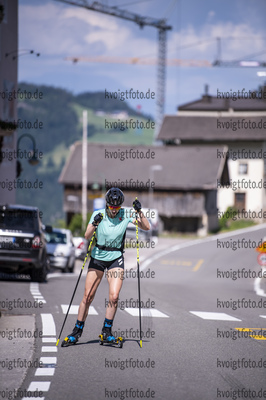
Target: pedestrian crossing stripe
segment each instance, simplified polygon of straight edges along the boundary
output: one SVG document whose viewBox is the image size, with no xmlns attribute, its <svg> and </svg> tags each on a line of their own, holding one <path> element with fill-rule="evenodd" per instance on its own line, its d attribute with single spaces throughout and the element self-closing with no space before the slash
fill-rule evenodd
<svg viewBox="0 0 266 400">
<path fill-rule="evenodd" d="M 43 391 L 41 392 L 48 391 L 49 391 L 50 386 L 51 382 L 38 381 L 35 381 L 31 382 L 28 388 L 28 391 L 33 392 L 37 391 L 38 392 Z M 45 397 L 41 398 L 44 399 L 44 398 Z"/>
<path fill-rule="evenodd" d="M 79 305 L 71 305 L 69 312 L 69 314 L 73 314 L 77 315 L 78 313 Z M 93 306 L 90 306 L 89 311 L 89 315 L 98 315 L 98 313 Z M 61 306 L 63 314 L 66 314 L 69 306 L 64 304 L 62 305 Z"/>
<path fill-rule="evenodd" d="M 169 318 L 169 316 L 163 313 L 156 309 L 146 308 L 148 309 L 141 309 L 141 316 L 148 317 L 154 317 L 165 318 Z M 137 308 L 125 308 L 125 311 L 131 315 L 134 316 L 139 316 L 139 309 Z"/>
<path fill-rule="evenodd" d="M 231 321 L 241 321 L 240 319 L 233 317 L 228 314 L 224 313 L 210 312 L 208 312 L 190 311 L 190 313 L 195 315 L 203 319 L 208 320 L 214 320 Z"/>
<path fill-rule="evenodd" d="M 42 347 L 41 351 L 44 352 L 57 352 L 57 350 L 58 350 L 56 346 L 42 346 Z"/>
<path fill-rule="evenodd" d="M 47 313 L 43 313 L 41 314 L 42 324 L 42 335 L 45 336 L 55 336 L 56 334 L 56 329 L 54 319 L 52 314 Z"/>
<path fill-rule="evenodd" d="M 53 376 L 55 371 L 55 368 L 51 368 L 49 367 L 47 368 L 37 368 L 36 373 L 35 371 L 35 376 Z"/>
<path fill-rule="evenodd" d="M 56 338 L 54 337 L 48 337 L 46 338 L 42 338 L 42 342 L 45 343 L 56 343 Z"/>
<path fill-rule="evenodd" d="M 266 315 L 260 315 L 261 318 L 266 318 Z"/>
<path fill-rule="evenodd" d="M 42 364 L 42 366 L 46 367 L 51 365 L 56 366 L 57 361 L 57 357 L 40 357 L 40 361 Z"/>
</svg>

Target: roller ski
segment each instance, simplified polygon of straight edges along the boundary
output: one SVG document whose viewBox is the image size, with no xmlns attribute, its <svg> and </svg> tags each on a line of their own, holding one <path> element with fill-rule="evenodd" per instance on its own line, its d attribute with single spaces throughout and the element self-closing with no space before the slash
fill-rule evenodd
<svg viewBox="0 0 266 400">
<path fill-rule="evenodd" d="M 61 342 L 61 347 L 67 347 L 73 345 L 75 345 L 78 341 L 82 334 L 84 325 L 84 322 L 77 321 L 72 333 L 66 337 L 62 343 Z"/>
<path fill-rule="evenodd" d="M 112 321 L 108 320 L 105 320 L 102 330 L 102 332 L 99 336 L 99 345 L 108 344 L 114 345 L 120 348 L 124 347 L 123 346 L 123 339 L 124 338 L 120 337 L 115 338 L 112 333 L 111 329 L 112 325 Z"/>
</svg>

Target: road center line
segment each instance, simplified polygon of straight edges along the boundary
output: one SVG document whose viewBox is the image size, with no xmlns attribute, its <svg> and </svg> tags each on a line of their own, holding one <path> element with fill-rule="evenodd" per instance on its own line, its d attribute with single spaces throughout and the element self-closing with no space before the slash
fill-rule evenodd
<svg viewBox="0 0 266 400">
<path fill-rule="evenodd" d="M 200 259 L 194 267 L 193 270 L 195 272 L 198 270 L 203 263 L 204 261 L 204 259 Z"/>
</svg>

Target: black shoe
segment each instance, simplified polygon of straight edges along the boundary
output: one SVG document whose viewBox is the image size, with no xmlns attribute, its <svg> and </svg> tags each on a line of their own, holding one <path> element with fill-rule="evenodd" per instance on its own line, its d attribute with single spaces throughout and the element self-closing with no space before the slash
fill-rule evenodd
<svg viewBox="0 0 266 400">
<path fill-rule="evenodd" d="M 104 323 L 102 330 L 103 340 L 106 340 L 111 342 L 115 340 L 115 338 L 112 333 L 111 328 L 111 326 L 106 323 Z"/>
<path fill-rule="evenodd" d="M 62 342 L 62 346 L 68 344 L 76 344 L 81 336 L 83 331 L 84 323 L 80 324 L 77 324 L 77 322 L 74 328 L 72 333 L 65 338 L 63 344 Z"/>
</svg>

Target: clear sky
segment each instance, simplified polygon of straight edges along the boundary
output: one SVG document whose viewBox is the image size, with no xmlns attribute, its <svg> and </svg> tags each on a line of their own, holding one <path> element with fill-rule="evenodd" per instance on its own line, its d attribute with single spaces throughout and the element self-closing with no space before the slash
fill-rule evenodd
<svg viewBox="0 0 266 400">
<path fill-rule="evenodd" d="M 87 91 L 113 91 L 131 89 L 142 91 L 150 90 L 157 92 L 157 66 L 140 66 L 123 64 L 91 63 L 80 62 L 75 64 L 63 58 L 71 56 L 157 57 L 158 49 L 158 33 L 156 28 L 150 27 L 139 28 L 135 23 L 70 5 L 54 0 L 19 0 L 19 49 L 31 49 L 42 54 L 39 58 L 32 55 L 19 57 L 19 81 L 25 81 L 29 83 L 51 85 L 67 89 L 76 94 Z M 172 58 L 214 61 L 217 56 L 217 37 L 221 37 L 222 60 L 227 61 L 246 59 L 266 61 L 266 0 L 108 0 L 100 0 L 104 5 L 115 6 L 142 15 L 158 19 L 167 17 L 167 23 L 174 28 L 167 33 L 167 58 Z M 266 81 L 266 77 L 262 78 L 256 74 L 263 68 L 181 67 L 167 67 L 167 76 L 165 106 L 165 114 L 175 114 L 178 105 L 200 98 L 204 91 L 204 85 L 209 84 L 209 94 L 215 95 L 219 91 L 254 89 Z M 140 105 L 143 112 L 155 115 L 155 100 L 136 100 L 129 103 L 134 107 Z M 90 5 L 94 1 L 87 0 Z"/>
</svg>

